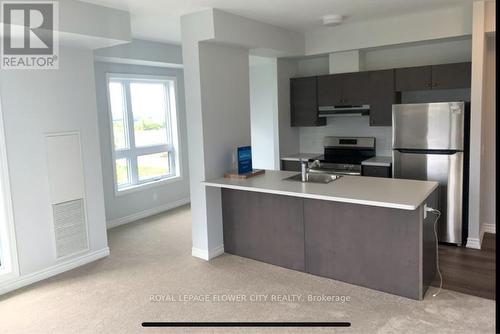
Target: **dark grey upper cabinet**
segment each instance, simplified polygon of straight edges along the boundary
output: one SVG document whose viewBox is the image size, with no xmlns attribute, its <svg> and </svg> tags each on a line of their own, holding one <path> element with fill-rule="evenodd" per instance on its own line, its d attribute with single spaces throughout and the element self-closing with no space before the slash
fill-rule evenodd
<svg viewBox="0 0 500 334">
<path fill-rule="evenodd" d="M 367 81 L 369 84 L 369 88 L 367 89 L 368 95 L 368 99 L 370 106 L 370 126 L 392 126 L 392 104 L 397 103 L 397 95 L 394 88 L 395 87 L 394 78 L 394 70 L 390 70 L 385 70 L 366 72 L 370 75 Z"/>
<path fill-rule="evenodd" d="M 361 105 L 366 104 L 370 105 L 370 126 L 392 126 L 392 105 L 400 102 L 402 96 L 399 92 L 420 90 L 470 88 L 471 84 L 471 62 L 448 64 L 423 66 L 383 70 L 323 75 L 316 77 L 294 78 L 290 80 L 291 94 L 291 126 L 321 126 L 326 125 L 326 119 L 318 117 L 318 107 L 327 107 L 345 105 Z"/>
<path fill-rule="evenodd" d="M 431 89 L 432 85 L 432 81 L 431 66 L 418 66 L 420 67 L 399 68 L 395 70 L 395 85 L 396 91 L 426 90 Z"/>
<path fill-rule="evenodd" d="M 445 89 L 468 88 L 471 86 L 471 62 L 466 62 L 464 63 L 460 63 L 437 65 L 432 65 L 432 89 Z"/>
<path fill-rule="evenodd" d="M 291 127 L 302 126 L 320 126 L 326 124 L 326 119 L 318 117 L 317 86 L 317 77 L 307 77 L 303 78 L 294 78 L 290 79 L 291 118 Z"/>
<path fill-rule="evenodd" d="M 370 105 L 370 125 L 375 126 L 391 126 L 392 104 L 396 103 L 394 85 L 394 70 L 383 70 L 377 71 L 357 72 L 318 76 L 318 106 L 324 106 L 347 105 L 361 105 L 366 104 Z"/>
<path fill-rule="evenodd" d="M 323 75 L 317 77 L 318 91 L 317 90 L 318 100 L 318 106 L 331 106 L 343 104 L 342 97 L 342 77 L 339 75 Z"/>
<path fill-rule="evenodd" d="M 463 63 L 459 63 L 403 68 L 395 69 L 396 83 L 396 91 L 426 90 L 433 89 L 445 89 L 470 88 L 471 84 L 471 62 L 467 62 Z"/>
<path fill-rule="evenodd" d="M 366 95 L 368 87 L 367 72 L 356 72 L 352 73 L 347 73 L 318 76 L 318 105 L 321 106 L 349 105 L 354 105 L 366 103 L 367 97 Z"/>
<path fill-rule="evenodd" d="M 369 104 L 369 90 L 370 86 L 369 81 L 369 72 L 355 72 L 351 73 L 340 74 L 342 81 L 342 104 L 349 105 L 356 105 Z"/>
</svg>

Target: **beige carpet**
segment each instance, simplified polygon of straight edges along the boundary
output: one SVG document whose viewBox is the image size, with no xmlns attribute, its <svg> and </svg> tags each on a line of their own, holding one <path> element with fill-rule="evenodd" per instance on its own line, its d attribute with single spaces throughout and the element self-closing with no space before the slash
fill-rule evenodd
<svg viewBox="0 0 500 334">
<path fill-rule="evenodd" d="M 107 258 L 0 297 L 0 333 L 243 333 L 494 333 L 494 301 L 447 291 L 434 298 L 428 293 L 424 301 L 416 301 L 290 270 L 227 254 L 208 262 L 191 257 L 190 207 L 183 207 L 173 211 L 108 231 L 111 255 Z M 349 321 L 353 325 L 349 328 L 323 329 L 157 329 L 140 327 L 142 321 Z M 350 296 L 349 302 L 323 301 L 307 302 L 307 295 L 321 295 Z M 167 300 L 172 294 L 178 300 L 180 295 L 208 295 L 209 301 L 186 302 Z M 220 294 L 237 295 L 246 300 L 232 302 L 214 301 Z M 276 301 L 280 295 L 300 295 L 302 299 L 293 301 Z M 256 295 L 267 295 L 268 301 L 253 301 Z M 152 295 L 164 301 L 150 302 Z"/>
</svg>

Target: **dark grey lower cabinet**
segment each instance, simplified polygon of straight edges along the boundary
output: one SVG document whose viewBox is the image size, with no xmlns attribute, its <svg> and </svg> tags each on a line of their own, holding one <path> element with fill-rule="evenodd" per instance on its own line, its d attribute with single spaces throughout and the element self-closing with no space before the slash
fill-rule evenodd
<svg viewBox="0 0 500 334">
<path fill-rule="evenodd" d="M 362 175 L 365 176 L 380 177 L 387 178 L 391 178 L 392 176 L 392 168 L 389 166 L 382 166 L 366 165 L 362 165 Z"/>
<path fill-rule="evenodd" d="M 282 160 L 281 161 L 281 170 L 288 171 L 296 171 L 300 172 L 301 170 L 301 163 L 300 161 Z"/>
<path fill-rule="evenodd" d="M 420 248 L 418 235 L 420 227 L 418 211 L 399 210 L 342 203 L 336 202 L 304 199 L 306 269 L 309 273 L 404 296 L 415 299 L 419 299 L 420 278 L 419 274 Z"/>
<path fill-rule="evenodd" d="M 296 270 L 305 271 L 304 245 L 303 203 L 301 198 L 245 191 L 222 189 L 224 248 L 225 252 Z"/>
<path fill-rule="evenodd" d="M 422 299 L 436 273 L 435 256 L 435 239 L 433 233 L 434 216 L 430 214 L 422 221 L 423 209 L 404 210 L 319 200 L 238 190 L 222 189 L 224 247 L 226 252 L 276 265 L 338 280 L 414 299 Z M 432 207 L 437 207 L 437 190 L 425 201 Z"/>
</svg>

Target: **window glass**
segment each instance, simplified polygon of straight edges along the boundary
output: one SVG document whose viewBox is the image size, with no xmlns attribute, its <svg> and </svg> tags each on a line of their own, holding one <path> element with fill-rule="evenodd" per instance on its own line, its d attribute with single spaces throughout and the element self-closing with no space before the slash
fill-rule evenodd
<svg viewBox="0 0 500 334">
<path fill-rule="evenodd" d="M 161 83 L 154 83 L 132 82 L 130 86 L 131 101 L 134 123 L 135 146 L 140 147 L 149 146 L 166 143 L 167 139 L 166 122 L 166 107 L 165 84 Z"/>
<path fill-rule="evenodd" d="M 115 149 L 122 149 L 127 148 L 125 122 L 124 94 L 123 85 L 119 82 L 109 82 L 109 95 L 112 118 L 112 122 L 114 145 Z"/>
<path fill-rule="evenodd" d="M 126 158 L 116 159 L 116 178 L 118 186 L 124 185 L 130 183 L 129 170 L 129 166 L 128 162 Z"/>
<path fill-rule="evenodd" d="M 158 178 L 164 175 L 170 174 L 169 157 L 169 152 L 164 152 L 160 153 L 152 154 L 140 156 L 137 158 L 138 172 L 138 176 L 139 180 L 145 180 L 147 179 Z"/>
</svg>

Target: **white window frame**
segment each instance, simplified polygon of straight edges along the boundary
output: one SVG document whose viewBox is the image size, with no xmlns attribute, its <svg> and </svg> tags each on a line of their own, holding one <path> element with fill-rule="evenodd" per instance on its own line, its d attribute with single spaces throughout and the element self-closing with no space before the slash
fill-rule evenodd
<svg viewBox="0 0 500 334">
<path fill-rule="evenodd" d="M 2 259 L 2 263 L 0 267 L 0 283 L 14 279 L 19 277 L 19 270 L 17 248 L 16 242 L 15 229 L 10 183 L 4 130 L 2 113 L 1 98 L 0 100 L 0 247 L 1 247 L 0 251 Z"/>
<path fill-rule="evenodd" d="M 160 76 L 117 73 L 106 73 L 106 86 L 108 102 L 108 113 L 110 125 L 110 133 L 112 157 L 113 176 L 115 196 L 118 196 L 152 187 L 182 180 L 181 169 L 181 160 L 179 140 L 178 99 L 177 78 L 174 76 Z M 130 94 L 130 82 L 141 82 L 163 83 L 165 86 L 166 124 L 167 138 L 168 144 L 163 144 L 140 147 L 135 147 L 135 142 L 133 126 L 134 122 Z M 113 119 L 109 87 L 109 82 L 118 81 L 123 84 L 125 98 L 124 101 L 124 125 L 127 148 L 121 149 L 115 149 L 113 125 Z M 144 155 L 159 153 L 169 152 L 170 174 L 144 180 L 139 180 L 137 162 L 137 157 Z M 116 159 L 126 158 L 128 162 L 128 170 L 130 183 L 119 188 L 118 185 L 116 166 Z"/>
</svg>

